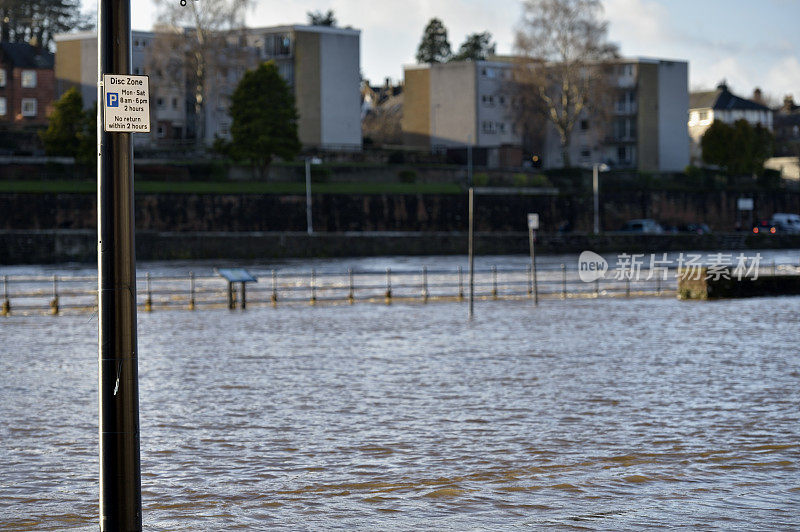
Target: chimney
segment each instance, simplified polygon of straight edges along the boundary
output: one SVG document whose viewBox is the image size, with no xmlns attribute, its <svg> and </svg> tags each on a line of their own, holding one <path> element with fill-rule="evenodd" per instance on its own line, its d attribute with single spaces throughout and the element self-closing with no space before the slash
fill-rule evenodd
<svg viewBox="0 0 800 532">
<path fill-rule="evenodd" d="M 756 87 L 753 93 L 752 100 L 758 103 L 764 105 L 763 94 L 760 88 Z"/>
</svg>

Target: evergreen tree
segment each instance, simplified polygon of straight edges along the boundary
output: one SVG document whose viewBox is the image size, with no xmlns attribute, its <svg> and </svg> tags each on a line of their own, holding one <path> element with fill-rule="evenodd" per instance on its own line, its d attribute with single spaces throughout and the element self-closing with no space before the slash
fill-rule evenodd
<svg viewBox="0 0 800 532">
<path fill-rule="evenodd" d="M 484 32 L 480 33 L 474 33 L 467 36 L 465 40 L 461 45 L 458 51 L 449 61 L 455 61 L 474 60 L 472 61 L 485 60 L 489 56 L 495 54 L 496 44 L 492 42 L 492 36 L 490 32 Z"/>
<path fill-rule="evenodd" d="M 0 0 L 0 42 L 25 42 L 48 48 L 52 42 L 54 35 L 69 31 L 90 29 L 95 26 L 91 15 L 82 15 L 80 11 L 81 4 L 80 0 Z"/>
<path fill-rule="evenodd" d="M 314 26 L 326 26 L 333 27 L 337 26 L 337 21 L 334 14 L 334 10 L 329 10 L 324 13 L 320 10 L 312 12 L 307 12 L 307 16 L 309 25 Z"/>
<path fill-rule="evenodd" d="M 74 157 L 78 163 L 90 163 L 96 148 L 96 105 L 94 111 L 84 111 L 82 97 L 77 89 L 73 87 L 66 92 L 55 104 L 53 112 L 50 117 L 48 128 L 40 133 L 47 155 L 53 156 Z"/>
<path fill-rule="evenodd" d="M 425 28 L 422 39 L 419 45 L 416 57 L 417 63 L 443 63 L 448 61 L 452 54 L 451 47 L 448 39 L 447 30 L 440 19 L 434 17 Z"/>
<path fill-rule="evenodd" d="M 259 66 L 256 70 L 246 72 L 232 95 L 230 113 L 233 121 L 231 126 L 232 142 L 230 149 L 231 155 L 238 159 L 249 159 L 263 179 L 270 163 L 275 156 L 285 160 L 293 159 L 299 152 L 301 147 L 297 134 L 297 122 L 298 116 L 293 95 L 288 85 L 280 75 L 274 62 L 270 61 Z"/>
<path fill-rule="evenodd" d="M 762 172 L 764 163 L 772 154 L 774 142 L 774 136 L 760 124 L 753 126 L 743 118 L 730 125 L 717 120 L 710 126 L 701 139 L 701 144 L 703 155 L 703 160 L 706 164 L 718 166 L 735 175 L 755 175 Z"/>
</svg>

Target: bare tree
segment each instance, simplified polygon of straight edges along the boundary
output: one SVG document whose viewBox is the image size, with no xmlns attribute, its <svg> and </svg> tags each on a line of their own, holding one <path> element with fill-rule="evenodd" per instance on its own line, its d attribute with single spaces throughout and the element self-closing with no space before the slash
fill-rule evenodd
<svg viewBox="0 0 800 532">
<path fill-rule="evenodd" d="M 244 15 L 253 2 L 249 0 L 196 0 L 182 4 L 173 0 L 156 0 L 160 25 L 157 29 L 156 38 L 148 58 L 149 68 L 159 72 L 177 74 L 176 69 L 182 69 L 187 83 L 191 88 L 195 119 L 195 138 L 198 144 L 202 144 L 205 134 L 205 108 L 209 94 L 220 71 L 236 64 L 238 55 L 247 55 L 244 34 Z M 237 49 L 243 53 L 237 54 Z"/>
<path fill-rule="evenodd" d="M 612 89 L 609 73 L 610 62 L 617 57 L 617 47 L 607 41 L 607 23 L 601 19 L 603 9 L 600 0 L 524 0 L 522 18 L 516 36 L 515 48 L 519 56 L 514 78 L 522 130 L 530 130 L 545 121 L 553 125 L 559 136 L 564 166 L 570 166 L 569 148 L 574 127 L 579 120 L 587 116 L 598 118 L 608 107 Z"/>
</svg>

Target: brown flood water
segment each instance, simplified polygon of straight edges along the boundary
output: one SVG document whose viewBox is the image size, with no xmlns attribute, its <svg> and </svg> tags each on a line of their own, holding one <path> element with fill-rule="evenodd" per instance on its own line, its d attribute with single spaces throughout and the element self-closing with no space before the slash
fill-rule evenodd
<svg viewBox="0 0 800 532">
<path fill-rule="evenodd" d="M 454 303 L 261 308 L 240 312 L 206 311 L 139 314 L 139 336 L 144 525 L 151 530 L 312 529 L 476 529 L 543 528 L 615 530 L 654 527 L 794 529 L 800 525 L 800 297 L 685 304 L 671 299 L 545 301 L 536 309 L 528 302 L 479 302 L 475 323 L 466 322 L 466 305 Z M 85 314 L 59 317 L 10 317 L 0 322 L 0 530 L 97 530 L 97 476 L 96 319 Z"/>
</svg>

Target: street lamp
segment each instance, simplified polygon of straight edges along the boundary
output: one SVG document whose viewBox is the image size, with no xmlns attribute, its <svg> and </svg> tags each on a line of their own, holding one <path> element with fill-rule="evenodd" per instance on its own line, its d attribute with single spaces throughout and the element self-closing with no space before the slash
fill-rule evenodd
<svg viewBox="0 0 800 532">
<path fill-rule="evenodd" d="M 593 168 L 593 186 L 594 208 L 594 234 L 600 234 L 599 202 L 599 173 L 609 171 L 610 169 L 608 165 L 604 163 L 594 163 Z"/>
<path fill-rule="evenodd" d="M 311 181 L 311 164 L 318 165 L 322 163 L 322 159 L 315 157 L 307 157 L 305 160 L 306 193 L 306 203 L 307 231 L 309 235 L 313 234 L 312 217 Z"/>
</svg>

